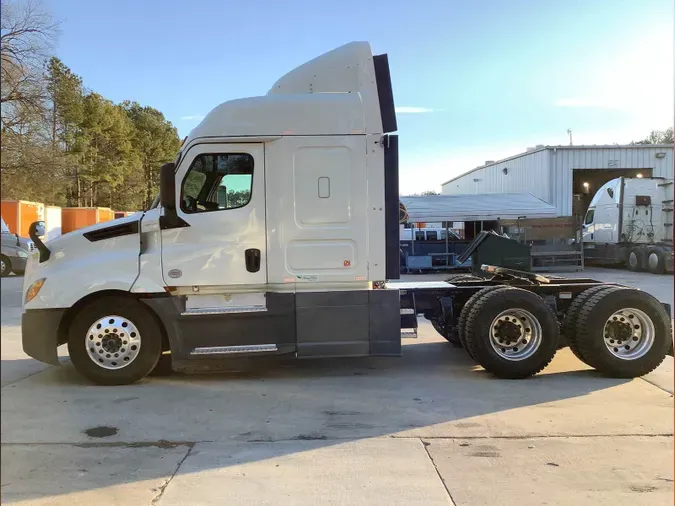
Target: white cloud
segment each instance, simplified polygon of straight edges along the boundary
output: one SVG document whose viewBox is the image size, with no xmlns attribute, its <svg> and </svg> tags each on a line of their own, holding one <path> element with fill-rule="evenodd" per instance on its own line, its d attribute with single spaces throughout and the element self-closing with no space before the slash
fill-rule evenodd
<svg viewBox="0 0 675 506">
<path fill-rule="evenodd" d="M 400 107 L 395 107 L 395 112 L 399 114 L 413 114 L 428 113 L 436 111 L 430 108 L 422 107 L 402 106 L 398 106 Z"/>
<path fill-rule="evenodd" d="M 180 118 L 180 120 L 185 121 L 200 121 L 205 118 L 204 117 L 203 115 L 191 115 L 187 116 L 184 116 Z"/>
</svg>

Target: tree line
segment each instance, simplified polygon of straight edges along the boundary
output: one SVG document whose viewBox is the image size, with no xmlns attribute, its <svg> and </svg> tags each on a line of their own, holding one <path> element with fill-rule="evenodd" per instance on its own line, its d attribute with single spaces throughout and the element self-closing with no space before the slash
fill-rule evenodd
<svg viewBox="0 0 675 506">
<path fill-rule="evenodd" d="M 74 73 L 52 53 L 59 27 L 36 0 L 21 2 L 1 0 L 0 54 L 1 58 L 0 90 L 1 112 L 0 191 L 2 199 L 23 199 L 61 206 L 84 206 L 111 207 L 117 210 L 137 210 L 147 208 L 158 191 L 158 169 L 160 165 L 174 159 L 180 146 L 177 130 L 159 110 L 131 101 L 116 103 L 85 87 L 81 77 Z"/>
</svg>

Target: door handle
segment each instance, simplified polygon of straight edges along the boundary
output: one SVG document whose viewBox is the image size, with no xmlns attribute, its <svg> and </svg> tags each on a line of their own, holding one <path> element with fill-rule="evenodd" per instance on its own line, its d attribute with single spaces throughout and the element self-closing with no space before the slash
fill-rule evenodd
<svg viewBox="0 0 675 506">
<path fill-rule="evenodd" d="M 247 271 L 253 273 L 260 271 L 261 257 L 261 253 L 259 249 L 246 249 L 245 252 L 245 262 Z"/>
<path fill-rule="evenodd" d="M 591 239 L 595 238 L 594 237 L 594 233 L 591 233 Z"/>
</svg>

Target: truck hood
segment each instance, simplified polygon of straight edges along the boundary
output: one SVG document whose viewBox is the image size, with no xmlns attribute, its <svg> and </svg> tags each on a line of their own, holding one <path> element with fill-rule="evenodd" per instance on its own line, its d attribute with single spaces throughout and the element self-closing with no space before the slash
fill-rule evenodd
<svg viewBox="0 0 675 506">
<path fill-rule="evenodd" d="M 69 232 L 47 241 L 45 244 L 50 250 L 56 249 L 60 249 L 73 242 L 79 242 L 84 235 L 89 232 L 105 229 L 112 226 L 116 226 L 139 221 L 145 213 L 140 211 L 126 217 L 119 218 L 109 221 L 103 222 Z"/>
</svg>

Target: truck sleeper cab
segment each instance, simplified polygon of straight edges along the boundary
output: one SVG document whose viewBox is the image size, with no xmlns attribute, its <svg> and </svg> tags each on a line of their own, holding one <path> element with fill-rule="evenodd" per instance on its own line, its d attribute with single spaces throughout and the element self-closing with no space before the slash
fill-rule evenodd
<svg viewBox="0 0 675 506">
<path fill-rule="evenodd" d="M 183 371 L 211 369 L 226 357 L 293 353 L 301 358 L 400 354 L 399 304 L 397 291 L 371 291 L 371 283 L 398 277 L 398 171 L 396 123 L 387 56 L 373 56 L 367 43 L 356 43 L 341 47 L 295 69 L 277 81 L 266 96 L 229 101 L 213 109 L 186 139 L 175 162 L 161 168 L 161 204 L 142 214 L 72 232 L 40 246 L 46 252 L 31 261 L 25 279 L 23 327 L 24 348 L 29 355 L 49 363 L 57 363 L 56 346 L 67 343 L 74 366 L 86 376 L 98 383 L 126 383 L 147 375 L 157 348 L 171 351 L 172 368 Z"/>
<path fill-rule="evenodd" d="M 29 260 L 24 281 L 23 347 L 28 356 L 57 365 L 57 346 L 66 344 L 75 369 L 93 382 L 105 385 L 134 383 L 168 360 L 172 369 L 187 372 L 218 370 L 231 358 L 290 355 L 300 358 L 401 355 L 401 334 L 416 335 L 417 316 L 423 313 L 448 340 L 460 343 L 481 366 L 500 377 L 528 377 L 549 364 L 559 344 L 559 322 L 572 318 L 566 336 L 583 359 L 609 375 L 633 376 L 655 368 L 665 355 L 669 342 L 667 309 L 644 293 L 628 290 L 622 293 L 631 305 L 625 306 L 613 295 L 592 299 L 592 318 L 607 324 L 588 338 L 575 339 L 574 324 L 589 316 L 573 311 L 575 301 L 606 286 L 588 279 L 569 284 L 502 270 L 487 272 L 485 279 L 437 283 L 397 284 L 399 266 L 398 137 L 387 55 L 373 56 L 367 42 L 353 42 L 307 62 L 279 79 L 265 96 L 229 101 L 213 109 L 186 139 L 175 161 L 160 168 L 160 197 L 156 206 L 140 214 L 81 229 L 42 244 L 35 223 L 30 230 L 37 249 Z M 640 331 L 626 338 L 626 319 L 640 318 Z M 620 348 L 614 344 L 619 337 L 627 343 Z"/>
<path fill-rule="evenodd" d="M 672 195 L 667 194 L 673 183 L 661 178 L 634 178 L 620 177 L 607 182 L 598 190 L 591 201 L 584 219 L 583 228 L 584 253 L 589 263 L 616 265 L 624 265 L 629 269 L 635 271 L 648 271 L 655 274 L 673 271 L 673 250 L 672 243 L 673 209 Z"/>
</svg>

